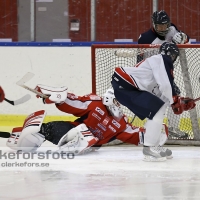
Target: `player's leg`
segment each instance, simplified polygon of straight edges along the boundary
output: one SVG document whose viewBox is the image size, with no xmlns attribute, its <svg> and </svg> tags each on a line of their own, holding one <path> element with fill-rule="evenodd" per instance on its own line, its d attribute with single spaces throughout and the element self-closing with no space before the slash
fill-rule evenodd
<svg viewBox="0 0 200 200">
<path fill-rule="evenodd" d="M 146 131 L 144 137 L 144 146 L 143 151 L 144 157 L 144 161 L 162 161 L 166 160 L 166 153 L 162 151 L 161 150 L 157 145 L 157 141 L 159 141 L 161 134 L 162 126 L 163 126 L 162 124 L 165 112 L 167 106 L 165 103 L 158 111 L 153 118 L 148 120 L 145 125 Z"/>
<path fill-rule="evenodd" d="M 42 125 L 40 132 L 45 138 L 47 140 L 51 142 L 59 147 L 59 151 L 62 152 L 78 154 L 88 151 L 90 147 L 94 145 L 98 140 L 88 129 L 85 124 L 81 124 L 77 127 L 70 122 L 60 121 L 53 121 L 55 122 L 50 122 Z"/>
<path fill-rule="evenodd" d="M 59 144 L 58 142 L 59 150 L 60 152 L 73 153 L 76 155 L 85 153 L 90 151 L 92 146 L 98 142 L 98 138 L 94 137 L 94 136 L 90 131 L 85 124 L 81 124 L 76 127 L 72 129 L 60 139 Z"/>
<path fill-rule="evenodd" d="M 148 155 L 152 160 L 149 161 L 162 161 L 166 160 L 166 156 L 165 152 L 160 151 L 159 148 L 154 147 L 160 136 L 162 127 L 162 123 L 164 118 L 165 111 L 167 106 L 165 105 L 163 101 L 154 95 L 148 92 L 144 91 L 140 91 L 136 89 L 130 90 L 126 90 L 122 88 L 120 88 L 114 81 L 114 84 L 112 83 L 115 93 L 115 95 L 117 99 L 120 103 L 128 108 L 142 120 L 146 118 L 148 118 L 149 119 L 145 125 L 146 131 L 144 138 L 144 148 L 143 152 L 146 158 Z"/>
<path fill-rule="evenodd" d="M 72 129 L 76 126 L 71 123 L 72 122 L 62 121 L 52 121 L 54 122 L 43 123 L 39 132 L 45 137 L 45 139 L 51 142 L 56 145 L 58 145 L 59 142 L 62 137 Z"/>
<path fill-rule="evenodd" d="M 93 135 L 88 129 L 85 124 L 80 124 L 80 125 L 76 127 L 70 122 L 58 121 L 54 121 L 56 122 L 50 122 L 42 125 L 40 132 L 43 136 L 44 135 L 45 139 L 51 142 L 56 145 L 58 145 L 60 153 L 61 152 L 72 153 L 76 154 L 76 155 L 87 151 L 88 152 L 92 150 L 90 147 L 94 145 L 98 140 L 99 139 L 93 136 Z"/>
<path fill-rule="evenodd" d="M 27 117 L 24 123 L 23 127 L 18 127 L 13 129 L 11 134 L 8 140 L 7 141 L 6 145 L 12 149 L 17 150 L 21 150 L 27 152 L 34 151 L 38 150 L 36 149 L 41 146 L 41 145 L 44 141 L 45 140 L 43 135 L 39 133 L 42 123 L 46 114 L 44 110 L 42 110 L 34 113 L 33 113 Z"/>
<path fill-rule="evenodd" d="M 98 141 L 98 138 L 94 137 L 93 135 L 88 129 L 85 124 L 79 124 L 81 125 L 75 127 L 71 122 L 57 121 L 53 122 L 51 122 L 44 124 L 42 124 L 40 132 L 45 138 L 47 140 L 51 142 L 59 147 L 59 151 L 70 153 L 79 154 L 85 152 Z"/>
<path fill-rule="evenodd" d="M 168 138 L 169 135 L 168 128 L 166 125 L 166 124 L 163 123 L 163 124 L 160 137 L 156 144 L 156 146 L 160 148 L 160 152 L 161 151 L 165 152 L 167 160 L 168 159 L 169 159 L 173 158 L 172 153 L 173 152 L 169 149 L 162 146 L 166 143 L 166 142 Z"/>
</svg>

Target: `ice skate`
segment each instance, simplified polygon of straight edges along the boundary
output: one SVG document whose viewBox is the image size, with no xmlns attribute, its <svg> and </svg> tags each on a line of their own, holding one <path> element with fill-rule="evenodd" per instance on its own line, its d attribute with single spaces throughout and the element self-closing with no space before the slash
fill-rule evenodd
<svg viewBox="0 0 200 200">
<path fill-rule="evenodd" d="M 161 151 L 160 147 L 145 147 L 144 145 L 143 150 L 144 157 L 143 161 L 152 162 L 159 162 L 166 161 L 166 153 L 162 151 Z"/>
<path fill-rule="evenodd" d="M 160 151 L 165 153 L 166 154 L 166 158 L 169 159 L 173 158 L 172 153 L 173 152 L 169 149 L 162 146 L 158 146 L 159 149 L 160 147 Z"/>
</svg>

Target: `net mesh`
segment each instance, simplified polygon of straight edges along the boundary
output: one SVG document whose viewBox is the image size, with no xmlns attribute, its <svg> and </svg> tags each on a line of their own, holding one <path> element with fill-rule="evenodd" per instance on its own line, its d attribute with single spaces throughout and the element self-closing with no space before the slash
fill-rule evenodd
<svg viewBox="0 0 200 200">
<path fill-rule="evenodd" d="M 111 87 L 111 78 L 114 71 L 115 67 L 126 67 L 130 66 L 131 67 L 138 63 L 141 59 L 149 57 L 152 55 L 158 54 L 158 48 L 138 48 L 139 44 L 137 47 L 132 47 L 124 45 L 121 47 L 117 46 L 101 47 L 93 45 L 92 49 L 93 61 L 93 92 L 101 96 L 102 96 L 107 89 Z M 178 57 L 174 64 L 174 71 L 175 83 L 180 90 L 180 96 L 186 97 L 197 98 L 200 96 L 199 87 L 200 89 L 200 72 L 199 68 L 200 64 L 199 57 L 200 59 L 200 48 L 185 48 L 181 50 L 182 57 Z M 197 102 L 196 108 L 191 111 L 184 112 L 180 115 L 175 115 L 170 107 L 167 109 L 166 114 L 164 121 L 169 127 L 169 138 L 173 139 L 190 140 L 199 140 L 199 126 L 200 104 Z M 130 110 L 123 106 L 123 111 L 128 117 L 130 121 L 133 125 L 138 126 L 143 126 L 146 120 L 142 121 L 133 114 Z M 181 64 L 180 58 L 183 60 Z"/>
</svg>

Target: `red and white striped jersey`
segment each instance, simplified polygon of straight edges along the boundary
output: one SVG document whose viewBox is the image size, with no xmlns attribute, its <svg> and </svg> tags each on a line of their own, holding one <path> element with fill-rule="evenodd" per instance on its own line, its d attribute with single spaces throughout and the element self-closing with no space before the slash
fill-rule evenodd
<svg viewBox="0 0 200 200">
<path fill-rule="evenodd" d="M 64 103 L 60 104 L 56 104 L 56 107 L 61 111 L 67 113 L 72 114 L 77 117 L 80 117 L 72 123 L 76 125 L 83 123 L 87 126 L 94 136 L 100 140 L 94 145 L 101 145 L 107 143 L 112 139 L 118 139 L 124 142 L 133 144 L 138 145 L 139 141 L 139 134 L 140 128 L 134 127 L 129 123 L 127 117 L 124 115 L 120 120 L 116 120 L 110 113 L 106 106 L 102 102 L 102 98 L 92 93 L 84 96 L 77 96 L 69 92 L 68 95 Z"/>
</svg>

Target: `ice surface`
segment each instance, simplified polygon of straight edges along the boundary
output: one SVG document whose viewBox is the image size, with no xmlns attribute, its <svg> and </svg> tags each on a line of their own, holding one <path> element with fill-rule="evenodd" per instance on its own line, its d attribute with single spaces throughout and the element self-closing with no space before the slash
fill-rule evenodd
<svg viewBox="0 0 200 200">
<path fill-rule="evenodd" d="M 173 159 L 170 159 L 165 162 L 143 162 L 142 147 L 118 145 L 113 147 L 104 147 L 96 152 L 81 156 L 77 156 L 73 159 L 56 159 L 52 157 L 57 148 L 48 142 L 46 142 L 38 149 L 38 153 L 44 153 L 48 150 L 52 150 L 52 154 L 42 160 L 38 158 L 38 154 L 33 155 L 33 159 L 26 159 L 20 154 L 18 159 L 6 159 L 1 157 L 0 162 L 0 200 L 56 200 L 73 199 L 96 200 L 100 199 L 133 200 L 189 200 L 200 199 L 200 147 L 185 147 L 177 146 L 169 147 L 173 152 Z M 48 163 L 49 167 L 20 167 L 16 166 L 10 167 L 3 167 L 2 164 L 9 163 Z M 1 151 L 0 156 L 4 153 L 8 154 L 14 151 L 5 146 L 6 139 L 0 139 Z"/>
</svg>

